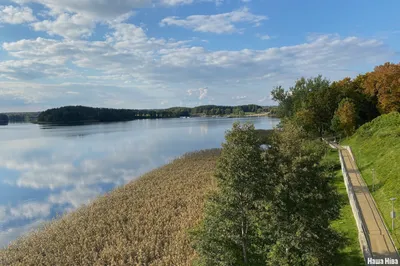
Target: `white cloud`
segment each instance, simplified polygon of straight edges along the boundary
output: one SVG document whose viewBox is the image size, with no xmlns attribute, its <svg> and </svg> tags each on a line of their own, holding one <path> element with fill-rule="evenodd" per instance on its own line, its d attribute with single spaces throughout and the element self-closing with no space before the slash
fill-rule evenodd
<svg viewBox="0 0 400 266">
<path fill-rule="evenodd" d="M 200 93 L 199 98 L 200 100 L 206 98 L 208 93 L 208 88 L 200 88 L 199 91 L 199 95 Z"/>
<path fill-rule="evenodd" d="M 4 231 L 0 231 L 0 248 L 7 246 L 10 242 L 15 240 L 16 239 L 20 236 L 27 233 L 37 229 L 37 228 L 45 222 L 44 220 L 37 220 L 33 222 L 22 226 L 10 228 Z"/>
<path fill-rule="evenodd" d="M 198 2 L 215 2 L 215 3 L 217 6 L 222 4 L 224 0 L 160 0 L 159 2 L 164 5 L 171 6 L 183 5 L 192 4 Z"/>
<path fill-rule="evenodd" d="M 198 32 L 208 32 L 220 34 L 225 33 L 229 33 L 240 32 L 243 30 L 237 28 L 235 24 L 244 23 L 249 23 L 255 25 L 259 25 L 263 21 L 267 19 L 267 17 L 262 15 L 255 15 L 250 12 L 248 8 L 245 7 L 228 13 L 217 14 L 215 15 L 193 15 L 188 17 L 184 19 L 180 19 L 177 17 L 169 17 L 165 18 L 160 22 L 160 26 L 178 26 L 186 28 L 191 29 Z"/>
<path fill-rule="evenodd" d="M 194 95 L 198 96 L 198 99 L 201 100 L 207 97 L 208 92 L 208 88 L 201 88 L 197 89 L 191 89 L 187 90 L 187 94 L 190 96 Z"/>
<path fill-rule="evenodd" d="M 161 0 L 161 3 L 167 5 L 174 6 L 176 5 L 191 4 L 195 1 L 191 0 Z"/>
<path fill-rule="evenodd" d="M 76 14 L 72 15 L 66 13 L 62 13 L 54 20 L 43 20 L 38 22 L 32 23 L 32 27 L 37 31 L 46 31 L 50 35 L 58 35 L 62 36 L 66 38 L 75 39 L 82 37 L 89 37 L 92 33 L 95 26 L 95 21 L 89 17 L 80 14 Z"/>
<path fill-rule="evenodd" d="M 31 219 L 40 217 L 44 218 L 50 215 L 50 209 L 51 205 L 47 203 L 29 202 L 27 202 L 13 208 L 9 208 L 9 213 L 8 220 L 13 219 L 11 220 L 20 219 Z"/>
<path fill-rule="evenodd" d="M 266 97 L 264 97 L 260 99 L 257 101 L 261 103 L 264 102 L 269 98 Z"/>
<path fill-rule="evenodd" d="M 71 190 L 64 190 L 60 193 L 56 194 L 53 194 L 49 196 L 49 202 L 55 204 L 68 204 L 72 206 L 73 208 L 77 208 L 84 204 L 88 204 L 94 198 L 102 193 L 102 190 L 101 190 L 97 188 L 92 188 L 82 187 L 78 186 Z"/>
<path fill-rule="evenodd" d="M 40 38 L 7 43 L 3 43 L 3 49 L 17 59 L 0 62 L 0 75 L 4 78 L 23 80 L 38 78 L 55 78 L 65 80 L 54 85 L 35 83 L 35 87 L 41 88 L 42 94 L 35 93 L 33 89 L 29 91 L 29 96 L 37 102 L 42 100 L 54 104 L 64 105 L 72 100 L 74 104 L 88 96 L 98 106 L 110 106 L 117 103 L 122 107 L 131 107 L 133 99 L 136 106 L 151 107 L 167 99 L 169 105 L 180 104 L 182 92 L 191 88 L 200 88 L 215 87 L 219 89 L 212 92 L 216 102 L 225 102 L 234 93 L 241 94 L 245 83 L 247 94 L 253 91 L 257 96 L 261 89 L 274 87 L 282 82 L 289 83 L 302 76 L 325 75 L 332 80 L 359 73 L 351 67 L 362 65 L 374 65 L 391 58 L 394 53 L 378 40 L 353 37 L 343 38 L 337 35 L 319 35 L 302 44 L 258 50 L 245 49 L 233 51 L 222 50 L 210 51 L 200 46 L 191 46 L 191 41 L 176 41 L 149 37 L 142 27 L 126 23 L 112 22 L 110 26 L 112 30 L 103 41 L 65 40 L 55 40 Z M 12 83 L 3 85 L 4 90 L 11 94 Z M 80 95 L 67 94 L 66 91 L 74 91 L 79 86 Z M 20 94 L 28 91 L 20 86 Z M 79 71 L 69 66 L 79 67 Z M 141 93 L 140 100 L 137 95 Z M 240 78 L 240 83 L 235 82 Z"/>
<path fill-rule="evenodd" d="M 111 19 L 124 14 L 131 11 L 132 9 L 150 6 L 152 0 L 119 0 L 117 4 L 114 0 L 13 0 L 14 2 L 22 4 L 25 3 L 33 2 L 41 4 L 45 6 L 51 10 L 53 14 L 60 14 L 66 12 L 71 12 L 84 15 L 84 16 L 99 19 L 105 19 L 103 20 Z"/>
<path fill-rule="evenodd" d="M 264 35 L 260 34 L 256 34 L 256 37 L 260 38 L 262 40 L 270 40 L 271 38 L 272 37 L 266 34 Z"/>
<path fill-rule="evenodd" d="M 16 239 L 20 235 L 37 227 L 45 219 L 49 217 L 50 213 L 51 205 L 45 202 L 44 203 L 34 202 L 25 202 L 21 204 L 13 207 L 7 206 L 0 206 L 0 248 L 9 244 L 9 242 Z M 25 225 L 19 227 L 15 227 L 15 221 L 17 225 L 25 222 Z"/>
<path fill-rule="evenodd" d="M 232 98 L 232 99 L 241 100 L 245 99 L 248 97 L 246 96 L 235 96 L 233 97 Z"/>
<path fill-rule="evenodd" d="M 20 60 L 16 60 L 0 61 L 0 77 L 4 77 L 13 80 L 31 80 L 46 77 L 52 78 L 57 77 L 67 77 L 72 75 L 72 71 L 63 64 L 65 62 L 60 58 L 53 58 L 48 60 L 46 59 L 41 60 L 35 59 Z"/>
<path fill-rule="evenodd" d="M 7 216 L 7 208 L 5 206 L 1 206 L 0 204 L 0 221 L 5 221 L 5 220 Z"/>
<path fill-rule="evenodd" d="M 16 7 L 9 5 L 11 6 L 0 6 L 0 24 L 4 23 L 9 24 L 21 24 L 35 21 L 36 19 L 32 12 L 32 9 L 31 9 L 27 7 Z"/>
</svg>

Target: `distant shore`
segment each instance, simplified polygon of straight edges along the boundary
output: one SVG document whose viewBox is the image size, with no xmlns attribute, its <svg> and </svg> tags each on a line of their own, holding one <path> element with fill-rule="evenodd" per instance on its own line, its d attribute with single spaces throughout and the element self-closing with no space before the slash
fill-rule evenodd
<svg viewBox="0 0 400 266">
<path fill-rule="evenodd" d="M 49 109 L 39 114 L 37 121 L 40 123 L 71 123 L 92 121 L 97 122 L 111 122 L 128 121 L 144 119 L 176 118 L 185 117 L 253 117 L 270 116 L 276 112 L 276 107 L 265 107 L 252 104 L 247 105 L 235 106 L 224 106 L 208 105 L 189 108 L 191 107 L 174 107 L 166 109 L 121 109 L 99 108 L 83 106 L 66 106 L 58 108 Z"/>
<path fill-rule="evenodd" d="M 189 117 L 200 117 L 217 118 L 223 118 L 221 117 L 228 118 L 233 118 L 250 117 L 269 117 L 278 118 L 276 115 L 268 112 L 263 112 L 265 113 L 247 113 L 243 115 L 236 115 L 232 114 L 226 115 L 193 115 Z"/>
</svg>

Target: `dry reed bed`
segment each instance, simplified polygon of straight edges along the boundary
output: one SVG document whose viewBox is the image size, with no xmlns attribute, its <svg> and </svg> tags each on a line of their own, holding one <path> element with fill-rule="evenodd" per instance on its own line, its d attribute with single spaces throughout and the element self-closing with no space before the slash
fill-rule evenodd
<svg viewBox="0 0 400 266">
<path fill-rule="evenodd" d="M 43 229 L 23 237 L 5 249 L 0 250 L 0 264 L 5 265 L 190 265 L 196 255 L 190 244 L 187 231 L 198 223 L 202 219 L 205 195 L 216 186 L 213 178 L 213 174 L 220 151 L 215 149 L 189 154 L 147 174 L 136 180 L 105 195 L 98 198 L 87 206 L 82 207 L 58 220 L 48 223 Z"/>
</svg>

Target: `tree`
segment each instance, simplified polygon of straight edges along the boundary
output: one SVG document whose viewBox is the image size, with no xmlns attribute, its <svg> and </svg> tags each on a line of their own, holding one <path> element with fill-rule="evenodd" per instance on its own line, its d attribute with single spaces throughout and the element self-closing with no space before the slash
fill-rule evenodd
<svg viewBox="0 0 400 266">
<path fill-rule="evenodd" d="M 276 132 L 268 139 L 269 149 L 260 151 L 260 141 L 252 125 L 234 124 L 233 129 L 227 133 L 217 168 L 218 191 L 213 193 L 206 206 L 205 218 L 194 234 L 195 249 L 200 254 L 200 265 L 333 265 L 342 239 L 330 226 L 331 222 L 339 217 L 340 205 L 335 188 L 331 185 L 326 165 L 320 163 L 325 153 L 325 147 L 319 142 L 310 140 L 308 132 L 289 122 L 284 125 L 283 131 Z"/>
<path fill-rule="evenodd" d="M 269 172 L 264 167 L 262 156 L 261 143 L 253 125 L 235 123 L 232 129 L 226 133 L 226 141 L 223 145 L 221 156 L 218 162 L 216 176 L 219 190 L 211 196 L 206 206 L 205 217 L 199 229 L 194 233 L 195 243 L 195 248 L 200 255 L 202 264 L 207 265 L 265 265 L 266 253 L 264 232 L 258 226 L 264 222 L 259 219 L 263 207 L 261 199 L 265 198 L 268 192 L 266 173 Z"/>
<path fill-rule="evenodd" d="M 330 122 L 333 116 L 335 110 L 340 100 L 340 92 L 330 85 L 330 81 L 320 76 L 308 79 L 302 78 L 296 81 L 295 86 L 291 87 L 289 91 L 285 91 L 282 87 L 278 87 L 273 90 L 272 95 L 274 100 L 278 101 L 279 105 L 279 113 L 285 117 L 292 118 L 297 118 L 297 123 L 307 122 L 307 125 L 302 125 L 315 135 L 321 136 L 330 130 Z"/>
<path fill-rule="evenodd" d="M 382 65 L 375 67 L 374 71 L 367 74 L 364 84 L 365 92 L 371 96 L 377 97 L 378 104 L 378 108 L 382 114 L 389 113 L 393 111 L 400 111 L 400 64 L 394 64 L 389 62 Z"/>
<path fill-rule="evenodd" d="M 331 222 L 339 217 L 340 205 L 338 196 L 327 175 L 326 167 L 320 163 L 325 152 L 325 147 L 321 143 L 309 140 L 307 132 L 291 123 L 287 123 L 281 132 L 276 134 L 271 146 L 267 151 L 267 169 L 274 169 L 275 177 L 269 176 L 274 182 L 274 192 L 273 199 L 268 205 L 269 216 L 265 218 L 269 231 L 273 232 L 273 243 L 269 248 L 268 265 L 333 265 L 342 239 L 330 226 Z"/>
<path fill-rule="evenodd" d="M 279 87 L 276 87 L 272 90 L 271 95 L 273 100 L 278 102 L 279 106 L 277 110 L 278 115 L 282 117 L 288 117 L 292 116 L 292 107 L 293 109 L 291 96 L 287 90 L 286 92 L 282 86 L 277 86 Z"/>
<path fill-rule="evenodd" d="M 293 122 L 297 124 L 299 126 L 303 128 L 308 132 L 314 132 L 317 130 L 315 124 L 315 119 L 314 114 L 311 110 L 305 109 L 297 112 L 293 118 Z"/>
<path fill-rule="evenodd" d="M 356 128 L 357 115 L 356 108 L 352 100 L 348 98 L 344 98 L 339 104 L 331 123 L 332 125 L 332 129 L 337 132 L 340 133 L 344 132 L 343 133 L 347 136 L 349 136 L 353 134 Z"/>
<path fill-rule="evenodd" d="M 378 116 L 379 116 L 379 112 L 377 108 L 377 99 L 373 96 L 369 95 L 365 93 L 364 85 L 367 75 L 359 75 L 354 79 L 348 78 L 332 83 L 331 87 L 336 90 L 340 91 L 340 100 L 343 100 L 345 98 L 350 98 L 353 102 L 357 110 L 357 126 L 360 126 L 365 123 L 371 121 Z M 339 103 L 340 102 L 336 102 L 335 112 Z"/>
<path fill-rule="evenodd" d="M 235 107 L 232 112 L 234 115 L 239 115 L 239 114 L 241 110 L 240 108 L 236 107 Z"/>
</svg>

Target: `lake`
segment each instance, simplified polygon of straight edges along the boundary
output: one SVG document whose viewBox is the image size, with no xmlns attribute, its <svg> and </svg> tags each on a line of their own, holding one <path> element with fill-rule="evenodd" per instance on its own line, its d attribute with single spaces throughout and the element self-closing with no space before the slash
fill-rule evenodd
<svg viewBox="0 0 400 266">
<path fill-rule="evenodd" d="M 224 139 L 224 132 L 231 127 L 234 121 L 248 121 L 254 123 L 257 129 L 271 129 L 279 123 L 279 118 L 189 118 L 148 120 L 75 126 L 60 126 L 25 124 L 12 124 L 0 127 L 0 248 L 24 233 L 61 214 L 71 211 L 100 195 L 126 183 L 153 169 L 163 165 L 177 157 L 191 151 L 220 147 Z"/>
</svg>

